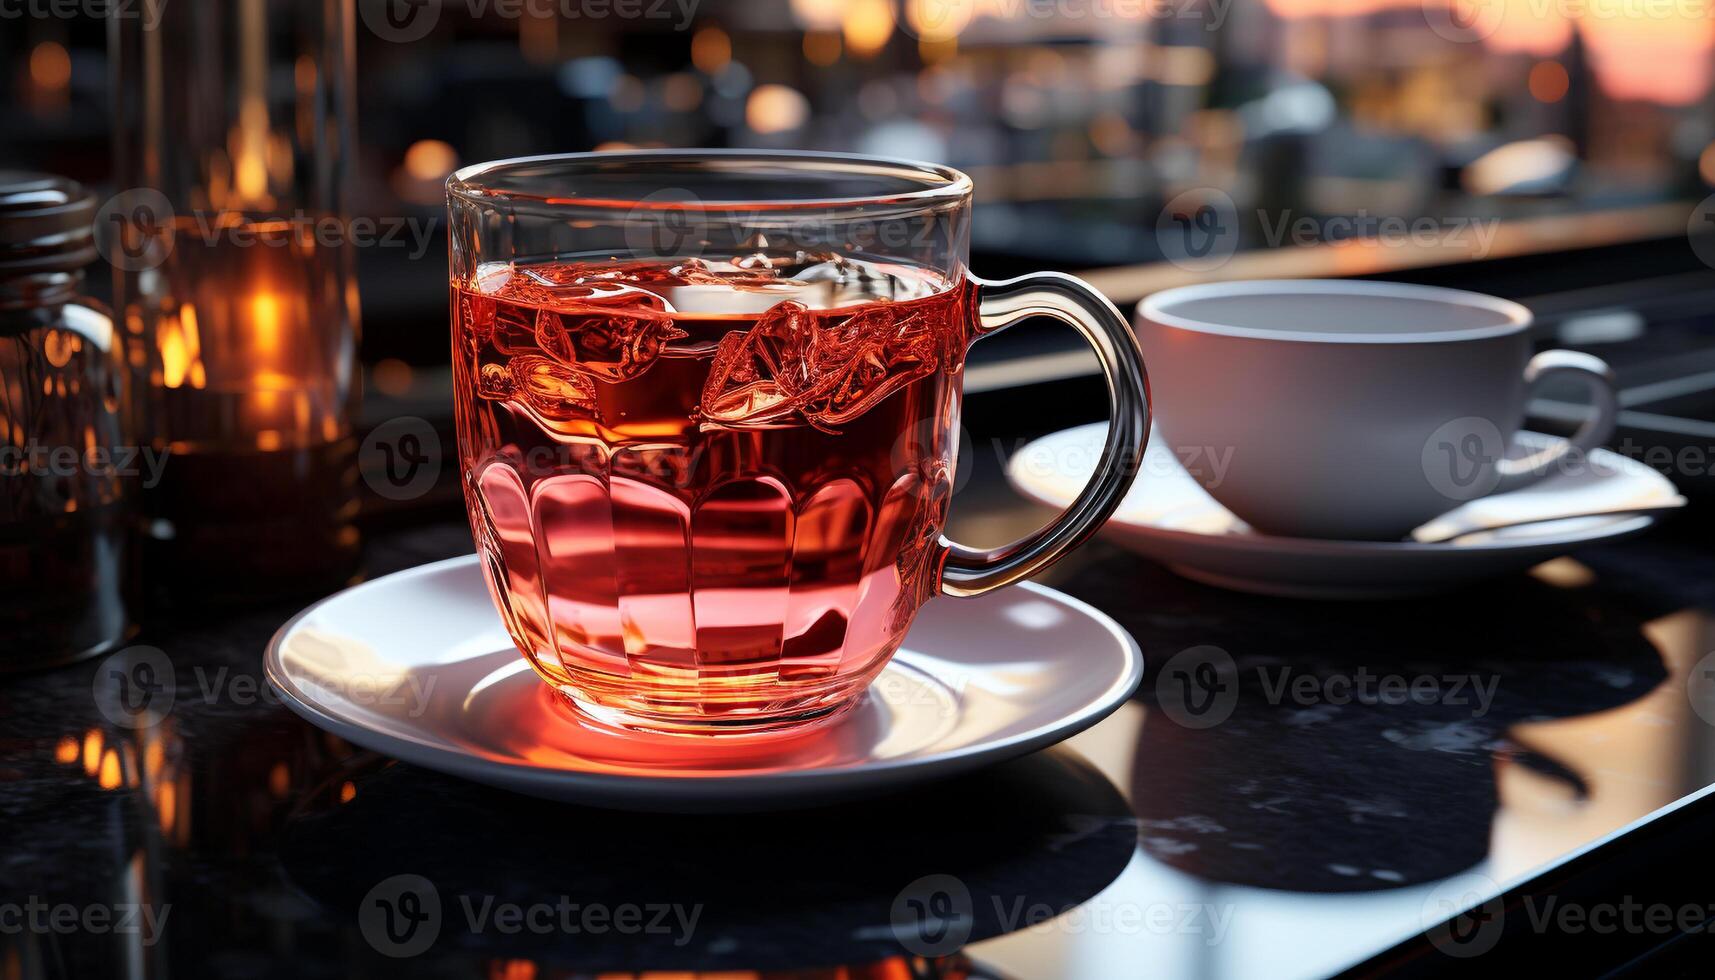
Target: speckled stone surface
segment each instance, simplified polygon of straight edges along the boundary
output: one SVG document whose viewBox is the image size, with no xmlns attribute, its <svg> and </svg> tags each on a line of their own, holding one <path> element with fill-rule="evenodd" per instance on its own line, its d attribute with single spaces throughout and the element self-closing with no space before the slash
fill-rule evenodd
<svg viewBox="0 0 1715 980">
<path fill-rule="evenodd" d="M 1520 577 L 1434 600 L 1381 604 L 1304 603 L 1236 595 L 1185 582 L 1113 546 L 1094 542 L 1044 580 L 1111 613 L 1139 640 L 1151 668 L 1135 703 L 1076 742 L 952 782 L 845 807 L 736 817 L 633 816 L 529 800 L 388 761 L 317 731 L 277 704 L 259 674 L 266 639 L 304 600 L 185 618 L 139 637 L 169 661 L 170 710 L 148 725 L 111 717 L 112 667 L 106 660 L 0 680 L 0 903 L 164 912 L 158 935 L 79 925 L 0 933 L 0 959 L 28 977 L 199 976 L 530 975 L 653 969 L 782 969 L 872 963 L 915 951 L 896 927 L 913 902 L 961 913 L 918 975 L 1035 975 L 1120 958 L 1175 956 L 1211 938 L 1189 927 L 1123 929 L 1098 916 L 1151 909 L 1171 891 L 1222 896 L 1233 914 L 1218 974 L 1240 975 L 1299 910 L 1339 893 L 1367 903 L 1325 960 L 1350 962 L 1419 927 L 1417 888 L 1477 866 L 1508 871 L 1541 861 L 1495 830 L 1509 819 L 1528 819 L 1548 858 L 1714 779 L 1689 761 L 1708 732 L 1683 692 L 1715 576 L 1715 559 L 1672 533 L 1579 557 L 1592 576 L 1571 588 Z M 481 909 L 565 905 L 698 909 L 689 930 L 508 930 Z M 404 875 L 430 883 L 441 908 L 434 942 L 401 961 L 369 911 Z M 448 523 L 381 536 L 369 546 L 371 576 L 469 550 L 466 528 Z M 1648 791 L 1615 780 L 1605 740 L 1656 746 Z M 1214 680 L 1215 724 L 1163 703 L 1184 696 L 1185 678 Z M 1388 676 L 1407 681 L 1405 700 L 1381 692 Z M 1307 950 L 1321 942 L 1306 926 L 1294 941 Z M 1679 635 L 1650 626 L 1689 616 Z M 1371 677 L 1375 696 L 1346 698 Z"/>
</svg>

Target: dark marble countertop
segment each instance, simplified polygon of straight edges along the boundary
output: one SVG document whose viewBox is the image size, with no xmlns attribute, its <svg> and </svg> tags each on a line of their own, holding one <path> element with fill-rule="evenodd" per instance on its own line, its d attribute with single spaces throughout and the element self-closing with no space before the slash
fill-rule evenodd
<svg viewBox="0 0 1715 980">
<path fill-rule="evenodd" d="M 1672 524 L 1639 541 L 1561 559 L 1526 575 L 1435 599 L 1387 603 L 1308 603 L 1243 596 L 1189 583 L 1103 541 L 1088 545 L 1042 579 L 1111 613 L 1140 641 L 1150 669 L 1135 701 L 1066 745 L 950 782 L 838 808 L 737 816 L 640 816 L 534 801 L 390 761 L 314 729 L 280 705 L 260 676 L 263 645 L 302 600 L 168 621 L 139 637 L 173 662 L 172 708 L 159 723 L 137 728 L 103 710 L 106 660 L 0 680 L 0 976 L 396 976 L 398 951 L 359 910 L 374 893 L 427 883 L 441 909 L 437 935 L 407 963 L 411 975 L 525 977 L 694 969 L 838 976 L 1311 976 L 1337 971 L 1435 923 L 1451 894 L 1498 889 L 1715 780 L 1715 701 L 1693 668 L 1709 650 L 1715 557 Z M 442 522 L 372 537 L 367 572 L 375 575 L 470 550 L 462 524 Z M 952 901 L 969 912 L 966 942 L 910 951 L 892 926 L 903 901 Z M 980 493 L 961 505 L 971 536 L 999 535 L 1042 514 L 1015 504 L 986 506 Z M 1220 679 L 1195 713 L 1177 676 Z"/>
</svg>

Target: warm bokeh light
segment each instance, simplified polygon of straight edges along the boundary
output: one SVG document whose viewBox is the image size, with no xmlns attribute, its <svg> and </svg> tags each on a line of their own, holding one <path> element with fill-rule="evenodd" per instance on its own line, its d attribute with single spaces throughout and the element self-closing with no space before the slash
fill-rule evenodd
<svg viewBox="0 0 1715 980">
<path fill-rule="evenodd" d="M 923 39 L 918 42 L 919 56 L 926 65 L 933 65 L 952 60 L 958 53 L 958 40 L 955 36 L 940 40 Z"/>
<path fill-rule="evenodd" d="M 730 63 L 732 55 L 731 39 L 720 27 L 707 26 L 698 30 L 692 38 L 691 52 L 693 64 L 706 74 L 713 75 L 718 73 Z"/>
<path fill-rule="evenodd" d="M 801 27 L 807 30 L 834 31 L 840 28 L 846 0 L 791 0 L 791 8 L 795 22 Z"/>
<path fill-rule="evenodd" d="M 275 799 L 283 799 L 291 789 L 290 770 L 287 764 L 282 761 L 274 764 L 269 773 L 269 792 Z"/>
<path fill-rule="evenodd" d="M 162 373 L 160 383 L 167 388 L 178 388 L 187 384 L 193 388 L 203 388 L 206 384 L 206 370 L 201 357 L 201 346 L 196 307 L 188 302 L 180 306 L 178 319 L 166 315 L 157 325 L 157 348 L 159 353 Z"/>
<path fill-rule="evenodd" d="M 491 964 L 488 980 L 534 980 L 538 976 L 536 965 L 532 960 L 508 960 Z M 748 979 L 753 974 L 740 974 L 732 976 L 731 980 L 738 980 L 742 977 Z"/>
<path fill-rule="evenodd" d="M 1567 14 L 1575 12 L 1575 7 L 1543 3 L 1539 0 L 1458 0 L 1461 16 L 1476 24 L 1477 30 L 1487 33 L 1484 42 L 1491 51 L 1528 54 L 1538 57 L 1548 57 L 1563 51 L 1571 43 L 1574 26 Z"/>
<path fill-rule="evenodd" d="M 788 86 L 777 84 L 763 84 L 752 90 L 746 105 L 745 116 L 747 125 L 757 133 L 768 134 L 785 132 L 798 129 L 808 120 L 810 113 L 810 104 L 803 94 Z"/>
<path fill-rule="evenodd" d="M 100 763 L 98 781 L 101 788 L 106 789 L 115 789 L 122 785 L 123 777 L 119 755 L 113 749 L 108 749 L 103 755 Z"/>
<path fill-rule="evenodd" d="M 82 763 L 86 774 L 94 776 L 99 769 L 101 754 L 103 746 L 103 739 L 99 730 L 93 729 L 86 732 L 82 746 Z"/>
<path fill-rule="evenodd" d="M 1700 176 L 1707 185 L 1715 186 L 1715 141 L 1706 146 L 1699 155 L 1698 168 Z"/>
<path fill-rule="evenodd" d="M 384 358 L 377 362 L 372 370 L 371 381 L 375 389 L 384 394 L 400 398 L 410 391 L 413 381 L 413 370 L 406 362 L 395 358 Z"/>
<path fill-rule="evenodd" d="M 852 56 L 860 58 L 871 57 L 885 47 L 893 32 L 895 25 L 893 5 L 887 0 L 851 0 L 845 7 L 842 24 L 846 47 Z"/>
<path fill-rule="evenodd" d="M 164 832 L 169 832 L 175 826 L 177 814 L 177 786 L 169 782 L 161 785 L 158 791 L 156 804 L 159 817 L 159 824 Z"/>
<path fill-rule="evenodd" d="M 282 321 L 279 298 L 271 292 L 259 291 L 250 298 L 250 319 L 253 348 L 257 354 L 269 358 L 281 351 Z"/>
<path fill-rule="evenodd" d="M 1196 46 L 1164 46 L 1155 49 L 1152 53 L 1154 60 L 1153 75 L 1161 84 L 1195 87 L 1207 85 L 1214 76 L 1216 68 L 1214 56 L 1209 49 Z"/>
<path fill-rule="evenodd" d="M 1567 49 L 1575 29 L 1584 41 L 1596 83 L 1609 97 L 1678 105 L 1692 104 L 1709 90 L 1715 46 L 1715 20 L 1699 5 L 1606 4 L 1544 4 L 1537 0 L 1265 0 L 1270 10 L 1286 19 L 1361 17 L 1391 11 L 1423 11 L 1430 25 L 1452 45 L 1480 43 L 1487 51 L 1530 54 L 1539 58 L 1555 57 Z"/>
<path fill-rule="evenodd" d="M 1556 61 L 1542 61 L 1533 66 L 1528 77 L 1528 88 L 1534 98 L 1545 103 L 1555 103 L 1564 98 L 1569 90 L 1570 81 L 1566 69 Z"/>
<path fill-rule="evenodd" d="M 35 46 L 31 51 L 29 59 L 29 71 L 32 82 L 38 88 L 49 92 L 62 90 L 70 83 L 71 63 L 66 47 L 55 41 L 45 41 Z"/>
<path fill-rule="evenodd" d="M 446 142 L 434 139 L 424 139 L 411 144 L 404 155 L 404 166 L 407 173 L 413 179 L 428 181 L 441 181 L 457 168 L 459 160 L 456 150 Z"/>
<path fill-rule="evenodd" d="M 520 50 L 525 59 L 534 63 L 547 64 L 554 62 L 558 54 L 559 42 L 559 19 L 546 11 L 538 11 L 519 18 L 519 38 Z"/>
<path fill-rule="evenodd" d="M 1600 16 L 1588 15 L 1578 23 L 1595 77 L 1603 92 L 1617 100 L 1636 99 L 1670 105 L 1686 105 L 1696 101 L 1708 91 L 1711 77 L 1711 53 L 1715 48 L 1715 18 L 1658 14 L 1654 8 L 1639 9 L 1622 4 Z"/>
<path fill-rule="evenodd" d="M 693 112 L 702 104 L 704 96 L 704 85 L 694 74 L 679 72 L 667 76 L 662 82 L 662 103 L 667 110 L 675 112 Z"/>
<path fill-rule="evenodd" d="M 316 88 L 319 71 L 315 60 L 310 54 L 302 54 L 294 62 L 294 84 L 300 98 L 305 99 L 313 97 Z"/>
<path fill-rule="evenodd" d="M 1525 188 L 1539 187 L 1556 179 L 1574 165 L 1576 157 L 1571 142 L 1560 136 L 1545 136 L 1539 138 L 1508 143 L 1487 152 L 1469 164 L 1463 174 L 1463 182 L 1468 192 L 1485 196 L 1510 192 Z"/>
<path fill-rule="evenodd" d="M 904 6 L 905 22 L 916 36 L 925 41 L 946 41 L 957 37 L 969 24 L 976 10 L 975 4 L 961 0 L 905 0 Z"/>
<path fill-rule="evenodd" d="M 1089 131 L 1091 140 L 1096 149 L 1105 156 L 1116 157 L 1123 157 L 1137 149 L 1140 143 L 1135 132 L 1124 116 L 1116 112 L 1108 112 L 1099 115 L 1090 125 Z"/>
<path fill-rule="evenodd" d="M 802 45 L 803 53 L 806 60 L 813 64 L 823 67 L 830 66 L 839 60 L 842 49 L 841 37 L 837 32 L 814 30 L 806 32 Z"/>
</svg>

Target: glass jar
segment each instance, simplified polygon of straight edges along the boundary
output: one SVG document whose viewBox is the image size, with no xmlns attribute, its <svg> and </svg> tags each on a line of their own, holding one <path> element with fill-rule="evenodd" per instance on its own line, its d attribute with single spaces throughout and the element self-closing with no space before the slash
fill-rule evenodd
<svg viewBox="0 0 1715 980">
<path fill-rule="evenodd" d="M 144 499 L 152 530 L 150 564 L 177 600 L 241 599 L 336 587 L 354 574 L 359 553 L 356 445 L 352 421 L 359 396 L 357 283 L 347 196 L 354 143 L 353 0 L 237 0 L 214 4 L 148 1 L 148 15 L 109 18 L 116 182 L 121 190 L 105 211 L 99 232 L 127 244 L 115 252 L 115 300 L 139 375 L 139 423 L 157 448 L 169 450 L 174 464 Z"/>
<path fill-rule="evenodd" d="M 45 666 L 101 653 L 122 644 L 132 634 L 136 577 L 132 500 L 138 484 L 160 477 L 162 458 L 141 452 L 128 427 L 125 349 L 108 309 L 82 294 L 85 267 L 97 256 L 92 233 L 97 201 L 74 181 L 38 173 L 0 171 L 0 634 L 0 670 Z"/>
</svg>

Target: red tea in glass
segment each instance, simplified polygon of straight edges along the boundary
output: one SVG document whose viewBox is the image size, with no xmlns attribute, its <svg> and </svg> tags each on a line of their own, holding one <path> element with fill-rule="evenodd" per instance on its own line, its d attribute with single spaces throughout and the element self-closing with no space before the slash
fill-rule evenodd
<svg viewBox="0 0 1715 980">
<path fill-rule="evenodd" d="M 691 255 L 659 254 L 659 228 L 650 226 L 649 248 L 567 256 L 488 255 L 480 247 L 496 190 L 479 183 L 483 166 L 454 176 L 453 377 L 462 469 L 473 532 L 497 606 L 514 640 L 539 674 L 597 720 L 661 732 L 789 730 L 853 704 L 900 645 L 920 604 L 941 590 L 971 595 L 1030 574 L 1088 532 L 1111 487 L 1032 539 L 990 553 L 964 550 L 940 537 L 950 501 L 965 350 L 978 333 L 1035 312 L 1090 322 L 1086 298 L 1021 285 L 981 286 L 962 272 L 962 230 L 942 262 L 794 246 L 773 210 L 722 215 L 722 228 L 700 211 Z M 968 208 L 968 188 L 943 173 L 890 164 L 905 189 L 952 196 L 906 207 L 909 214 Z M 568 185 L 649 179 L 605 170 L 613 158 L 606 155 L 490 165 L 548 170 Z M 644 194 L 590 186 L 523 200 L 562 220 Z M 634 203 L 606 220 L 623 230 L 673 213 Z M 718 161 L 747 159 L 762 173 L 803 157 L 709 155 Z M 979 315 L 979 304 L 999 303 L 992 324 Z M 1089 327 L 1108 344 L 1112 323 Z M 1121 442 L 1141 435 L 1116 425 Z M 773 237 L 748 225 L 768 221 Z"/>
</svg>

